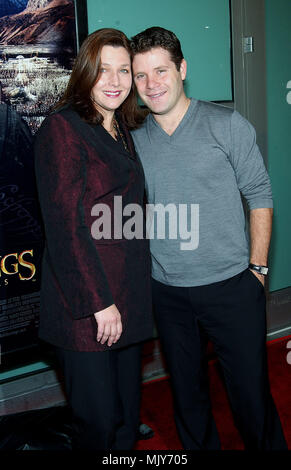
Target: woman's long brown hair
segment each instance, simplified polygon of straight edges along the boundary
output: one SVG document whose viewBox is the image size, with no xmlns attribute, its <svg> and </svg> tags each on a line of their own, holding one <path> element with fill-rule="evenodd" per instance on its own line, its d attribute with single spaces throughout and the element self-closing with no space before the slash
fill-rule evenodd
<svg viewBox="0 0 291 470">
<path fill-rule="evenodd" d="M 101 52 L 103 46 L 108 45 L 115 47 L 124 47 L 132 58 L 129 40 L 124 33 L 118 30 L 109 28 L 103 28 L 89 35 L 83 43 L 77 56 L 74 65 L 67 87 L 61 99 L 57 104 L 55 109 L 58 110 L 64 106 L 70 104 L 86 122 L 98 124 L 102 124 L 103 120 L 102 114 L 98 112 L 91 98 L 91 91 L 99 77 L 100 72 Z M 133 81 L 131 90 L 128 96 L 119 109 L 123 119 L 127 126 L 131 129 L 138 127 L 143 121 L 145 115 L 144 111 L 139 108 L 137 103 L 136 94 Z"/>
</svg>

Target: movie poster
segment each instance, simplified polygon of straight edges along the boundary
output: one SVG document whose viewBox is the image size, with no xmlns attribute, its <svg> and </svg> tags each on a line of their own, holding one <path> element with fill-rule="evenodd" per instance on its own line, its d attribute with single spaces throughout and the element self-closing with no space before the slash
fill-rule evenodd
<svg viewBox="0 0 291 470">
<path fill-rule="evenodd" d="M 41 123 L 61 96 L 67 83 L 77 50 L 76 41 L 76 33 L 75 4 L 73 0 L 0 0 L 0 331 L 1 365 L 5 366 L 10 355 L 37 345 L 37 330 L 38 326 L 41 261 L 44 240 L 35 182 L 32 144 L 34 135 Z"/>
</svg>

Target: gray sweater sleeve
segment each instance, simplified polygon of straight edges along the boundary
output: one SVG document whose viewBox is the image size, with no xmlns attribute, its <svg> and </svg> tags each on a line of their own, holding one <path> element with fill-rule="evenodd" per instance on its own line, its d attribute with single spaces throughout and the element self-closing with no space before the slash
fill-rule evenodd
<svg viewBox="0 0 291 470">
<path fill-rule="evenodd" d="M 250 210 L 258 208 L 272 208 L 273 206 L 271 185 L 269 177 L 264 164 L 262 156 L 256 143 L 256 134 L 253 126 L 236 111 L 233 111 L 231 119 L 231 145 L 229 158 L 234 170 L 236 176 L 238 187 L 248 204 Z"/>
</svg>

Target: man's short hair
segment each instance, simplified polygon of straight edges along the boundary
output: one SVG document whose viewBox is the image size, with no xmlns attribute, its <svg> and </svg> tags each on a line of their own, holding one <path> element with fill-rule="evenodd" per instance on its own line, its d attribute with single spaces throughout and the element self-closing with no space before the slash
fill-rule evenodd
<svg viewBox="0 0 291 470">
<path fill-rule="evenodd" d="M 170 31 L 160 27 L 152 27 L 143 31 L 136 35 L 131 38 L 131 44 L 132 52 L 133 56 L 139 53 L 149 52 L 148 51 L 154 48 L 160 47 L 168 51 L 170 55 L 171 59 L 174 63 L 178 71 L 180 70 L 180 66 L 183 58 L 183 55 L 180 42 L 174 33 Z"/>
</svg>

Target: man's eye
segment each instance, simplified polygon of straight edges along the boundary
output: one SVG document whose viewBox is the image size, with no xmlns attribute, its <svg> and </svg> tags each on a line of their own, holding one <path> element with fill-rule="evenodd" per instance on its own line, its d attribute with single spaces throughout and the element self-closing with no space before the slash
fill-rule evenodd
<svg viewBox="0 0 291 470">
<path fill-rule="evenodd" d="M 129 70 L 127 69 L 121 69 L 121 72 L 127 74 L 125 73 L 129 73 Z"/>
<path fill-rule="evenodd" d="M 157 71 L 159 72 L 157 73 L 162 73 L 167 71 L 163 69 L 161 69 Z"/>
<path fill-rule="evenodd" d="M 144 78 L 144 75 L 142 74 L 138 74 L 137 76 L 136 74 L 136 79 L 140 79 Z"/>
</svg>

